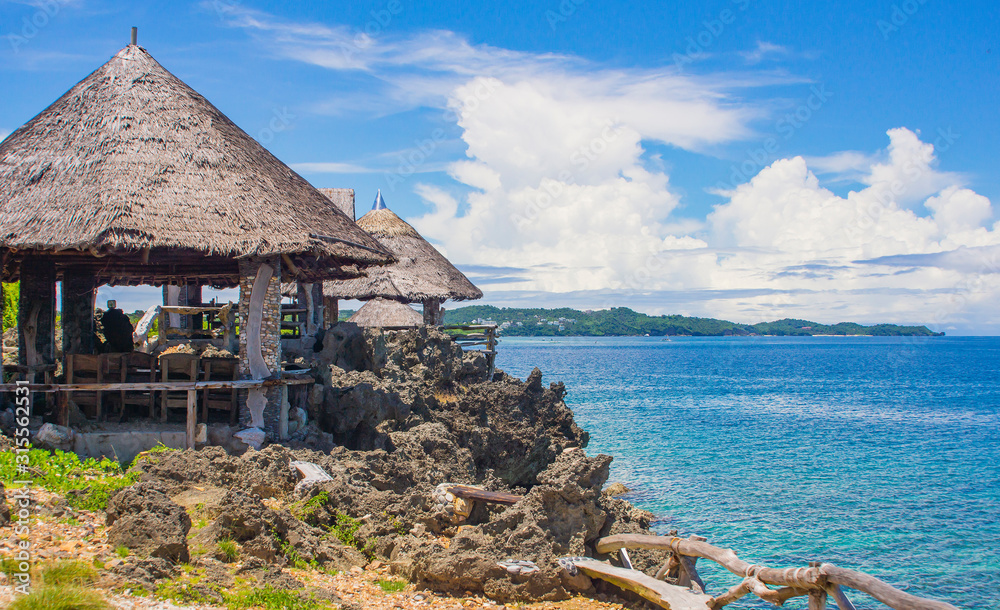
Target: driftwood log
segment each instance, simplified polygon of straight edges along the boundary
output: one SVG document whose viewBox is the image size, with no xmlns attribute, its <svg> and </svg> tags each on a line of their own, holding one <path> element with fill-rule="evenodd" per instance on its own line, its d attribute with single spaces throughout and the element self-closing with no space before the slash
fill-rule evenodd
<svg viewBox="0 0 1000 610">
<path fill-rule="evenodd" d="M 515 504 L 523 498 L 523 496 L 499 492 L 489 491 L 473 487 L 462 485 L 455 485 L 447 488 L 447 491 L 460 498 L 498 504 L 511 505 Z"/>
<path fill-rule="evenodd" d="M 596 546 L 597 553 L 611 553 L 626 548 L 668 551 L 673 555 L 657 574 L 660 579 L 672 572 L 687 575 L 678 578 L 678 582 L 691 582 L 704 588 L 704 584 L 695 581 L 696 573 L 693 568 L 693 558 L 700 558 L 712 561 L 745 580 L 724 593 L 708 599 L 704 607 L 716 610 L 751 593 L 769 602 L 780 605 L 792 597 L 809 596 L 809 610 L 824 610 L 828 594 L 840 610 L 855 610 L 853 606 L 840 587 L 846 587 L 865 593 L 896 610 L 957 610 L 952 604 L 917 597 L 896 588 L 868 574 L 823 563 L 811 563 L 810 567 L 777 569 L 749 563 L 739 558 L 734 551 L 709 544 L 703 540 L 632 534 L 621 534 L 600 539 Z M 626 587 L 667 609 L 676 606 L 662 604 L 655 591 L 650 597 L 633 587 Z M 630 583 L 645 582 L 636 575 Z M 625 575 L 615 572 L 614 577 L 620 580 Z M 773 590 L 768 585 L 779 587 Z"/>
</svg>

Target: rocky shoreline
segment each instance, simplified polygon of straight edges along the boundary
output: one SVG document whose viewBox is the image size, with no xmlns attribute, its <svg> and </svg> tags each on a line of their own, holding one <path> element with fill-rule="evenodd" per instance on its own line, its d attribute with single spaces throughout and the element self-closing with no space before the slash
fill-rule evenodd
<svg viewBox="0 0 1000 610">
<path fill-rule="evenodd" d="M 585 455 L 588 435 L 574 423 L 561 382 L 544 386 L 537 368 L 524 382 L 498 371 L 489 381 L 483 356 L 465 352 L 434 328 L 385 333 L 341 323 L 326 331 L 320 351 L 302 355 L 295 362 L 315 376 L 305 413 L 298 414 L 290 441 L 256 450 L 210 446 L 194 451 L 165 450 L 145 453 L 135 460 L 127 475 L 137 482 L 112 494 L 105 510 L 107 545 L 125 556 L 105 563 L 100 576 L 114 590 L 142 591 L 163 597 L 184 573 L 200 574 L 175 601 L 224 605 L 232 588 L 269 586 L 321 597 L 322 588 L 310 588 L 290 572 L 342 573 L 372 568 L 417 590 L 452 596 L 478 596 L 493 603 L 556 602 L 582 596 L 595 599 L 616 594 L 616 589 L 561 568 L 560 557 L 598 556 L 593 545 L 598 538 L 615 533 L 648 533 L 651 515 L 604 491 L 612 457 Z M 441 485 L 461 484 L 523 496 L 517 504 L 455 503 Z M 323 468 L 331 479 L 303 487 L 290 463 L 307 461 Z M 631 558 L 636 569 L 651 569 L 654 558 L 637 551 Z M 334 607 L 352 608 L 350 599 L 326 599 Z"/>
</svg>

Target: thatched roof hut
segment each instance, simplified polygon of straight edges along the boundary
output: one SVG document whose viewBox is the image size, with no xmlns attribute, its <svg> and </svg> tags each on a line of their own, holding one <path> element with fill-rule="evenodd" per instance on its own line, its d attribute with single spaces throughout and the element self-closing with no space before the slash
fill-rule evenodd
<svg viewBox="0 0 1000 610">
<path fill-rule="evenodd" d="M 132 43 L 0 143 L 0 259 L 3 281 L 21 280 L 18 308 L 19 338 L 19 373 L 36 379 L 55 370 L 55 283 L 62 280 L 63 354 L 70 355 L 94 353 L 94 297 L 100 284 L 135 284 L 240 287 L 238 339 L 230 333 L 220 339 L 239 352 L 239 374 L 254 381 L 241 408 L 241 419 L 257 430 L 246 440 L 282 434 L 279 386 L 283 383 L 280 280 L 310 282 L 357 277 L 364 267 L 392 262 L 393 256 L 305 180 L 262 147 L 207 100 L 161 66 L 135 42 L 135 28 Z M 188 307 L 172 313 L 195 316 L 220 307 Z M 194 409 L 188 409 L 188 445 L 194 447 Z M 168 340 L 162 310 L 158 343 Z"/>
<path fill-rule="evenodd" d="M 60 262 L 93 269 L 101 283 L 158 284 L 198 276 L 206 285 L 237 286 L 237 258 L 283 254 L 292 258 L 288 269 L 309 280 L 357 276 L 357 267 L 383 263 L 391 259 L 379 243 L 362 231 L 326 197 L 270 153 L 199 94 L 166 70 L 143 48 L 130 44 L 0 144 L 0 245 L 6 253 L 3 281 L 18 279 L 16 259 L 25 254 L 57 254 Z"/>
<path fill-rule="evenodd" d="M 423 322 L 423 315 L 406 304 L 395 301 L 379 298 L 375 298 L 365 303 L 348 321 L 366 327 L 417 327 Z"/>
<path fill-rule="evenodd" d="M 332 281 L 324 283 L 324 294 L 331 297 L 364 300 L 378 297 L 405 302 L 424 302 L 426 308 L 429 303 L 436 306 L 445 300 L 468 300 L 481 298 L 484 294 L 412 227 L 387 208 L 379 191 L 372 209 L 357 221 L 357 225 L 373 236 L 396 257 L 396 262 L 385 266 L 366 270 L 366 276 L 344 281 Z"/>
</svg>

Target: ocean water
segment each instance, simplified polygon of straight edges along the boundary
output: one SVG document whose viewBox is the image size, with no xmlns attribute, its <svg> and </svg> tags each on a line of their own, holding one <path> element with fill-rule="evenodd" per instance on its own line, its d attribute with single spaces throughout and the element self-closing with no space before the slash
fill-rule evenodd
<svg viewBox="0 0 1000 610">
<path fill-rule="evenodd" d="M 544 382 L 564 380 L 577 422 L 592 434 L 588 452 L 614 455 L 611 480 L 625 483 L 632 491 L 625 498 L 656 515 L 655 530 L 703 534 L 713 544 L 732 548 L 745 560 L 773 567 L 799 567 L 814 559 L 865 571 L 912 593 L 949 602 L 961 608 L 1000 608 L 1000 338 L 745 337 L 741 338 L 502 338 L 497 366 L 522 379 L 537 365 L 545 374 Z M 698 566 L 712 593 L 719 593 L 740 580 L 703 559 Z M 847 591 L 858 608 L 885 608 L 861 593 Z M 735 608 L 774 607 L 749 596 Z M 799 597 L 784 607 L 805 608 Z"/>
</svg>

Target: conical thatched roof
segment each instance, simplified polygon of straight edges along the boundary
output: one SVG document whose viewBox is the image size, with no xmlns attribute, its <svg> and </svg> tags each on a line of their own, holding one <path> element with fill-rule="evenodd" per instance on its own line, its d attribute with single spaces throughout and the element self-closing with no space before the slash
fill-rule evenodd
<svg viewBox="0 0 1000 610">
<path fill-rule="evenodd" d="M 328 297 L 364 299 L 379 297 L 406 302 L 416 302 L 428 299 L 455 300 L 480 299 L 484 294 L 412 227 L 386 207 L 379 191 L 372 210 L 357 220 L 357 225 L 373 236 L 396 257 L 397 262 L 382 267 L 365 269 L 366 277 L 348 280 L 324 282 L 324 292 Z"/>
<path fill-rule="evenodd" d="M 401 302 L 378 298 L 375 298 L 364 304 L 348 321 L 365 327 L 415 327 L 423 324 L 423 315 L 411 307 Z"/>
<path fill-rule="evenodd" d="M 391 259 L 376 240 L 364 233 L 309 183 L 281 162 L 204 98 L 157 63 L 143 48 L 130 44 L 0 144 L 0 246 L 21 252 L 88 251 L 99 254 L 145 250 L 154 253 L 179 250 L 226 258 L 254 255 L 301 254 L 334 264 L 381 264 Z"/>
</svg>

